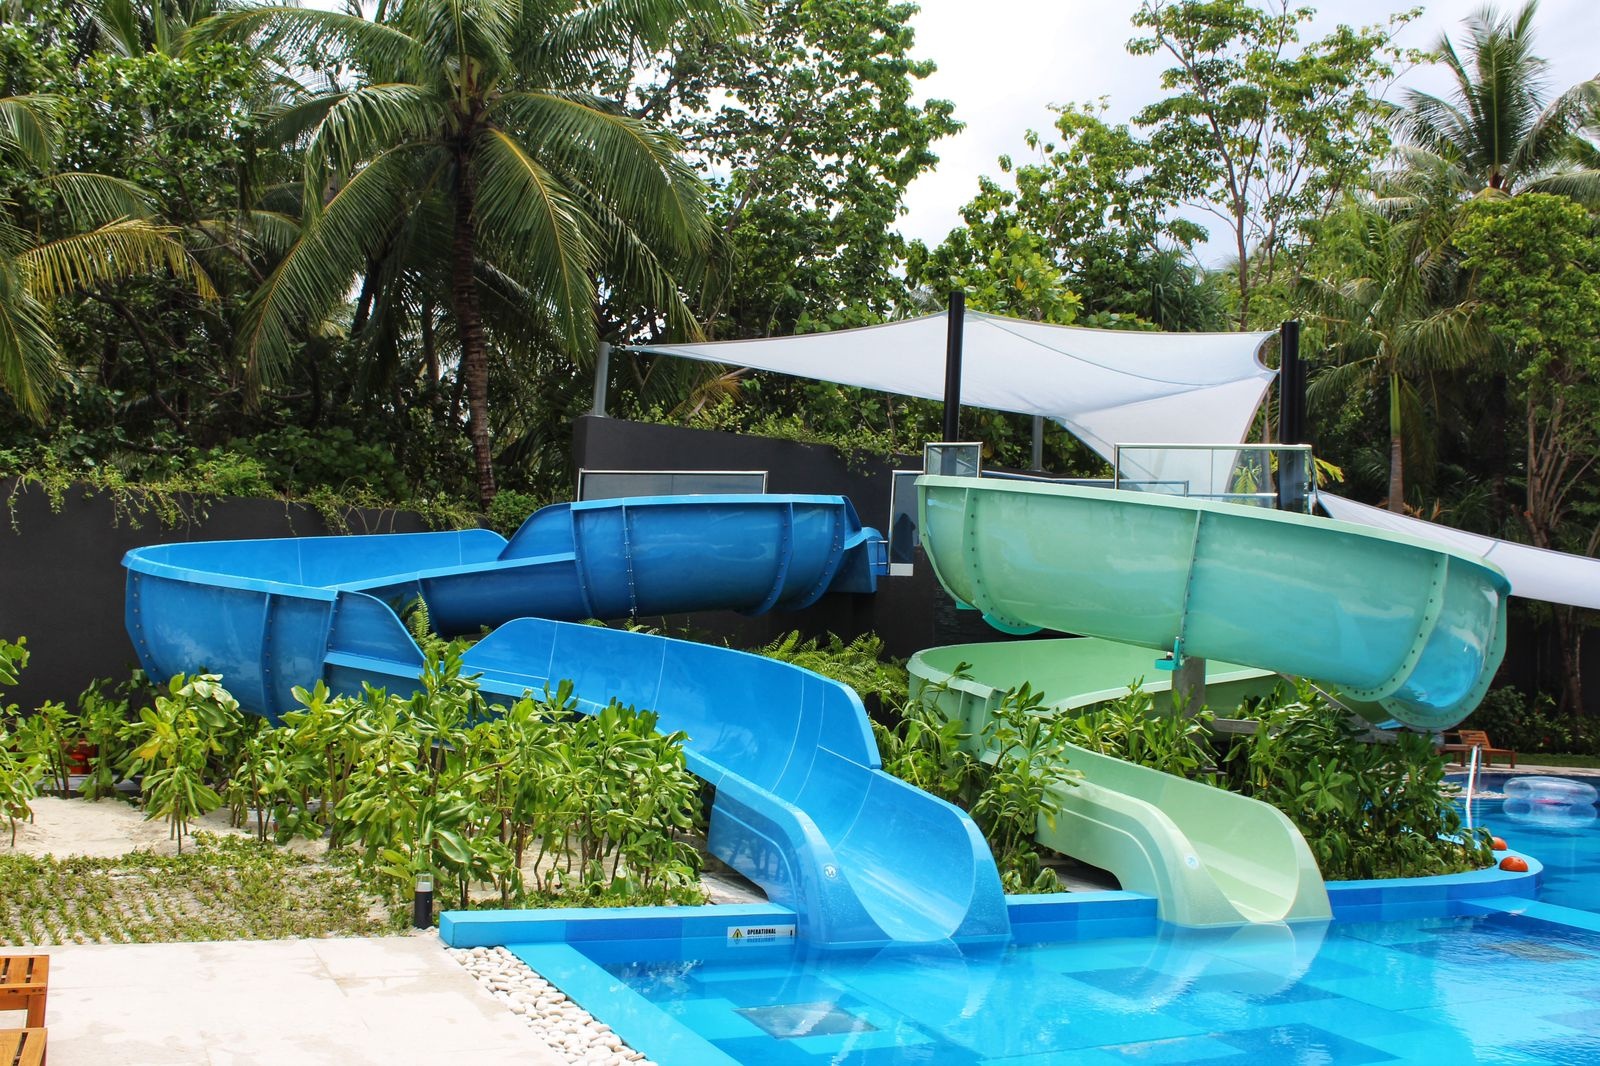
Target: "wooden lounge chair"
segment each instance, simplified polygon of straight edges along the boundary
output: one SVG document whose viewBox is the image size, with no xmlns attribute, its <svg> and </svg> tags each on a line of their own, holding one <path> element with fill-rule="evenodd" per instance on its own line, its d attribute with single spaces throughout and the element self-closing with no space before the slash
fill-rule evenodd
<svg viewBox="0 0 1600 1066">
<path fill-rule="evenodd" d="M 26 1010 L 28 1029 L 43 1029 L 45 1022 L 49 961 L 48 955 L 0 955 L 0 1010 Z M 0 1055 L 0 1064 L 8 1061 Z"/>
<path fill-rule="evenodd" d="M 47 1032 L 42 1027 L 8 1030 L 0 1030 L 0 1064 L 7 1066 L 43 1066 L 45 1060 Z"/>
<path fill-rule="evenodd" d="M 1479 730 L 1459 730 L 1452 733 L 1445 733 L 1445 742 L 1441 747 L 1441 752 L 1454 753 L 1457 757 L 1454 761 L 1464 765 L 1468 763 L 1471 751 L 1475 748 L 1479 749 L 1483 765 L 1491 767 L 1493 756 L 1503 756 L 1508 759 L 1510 768 L 1516 768 L 1516 754 L 1513 750 L 1493 747 L 1485 731 Z"/>
</svg>

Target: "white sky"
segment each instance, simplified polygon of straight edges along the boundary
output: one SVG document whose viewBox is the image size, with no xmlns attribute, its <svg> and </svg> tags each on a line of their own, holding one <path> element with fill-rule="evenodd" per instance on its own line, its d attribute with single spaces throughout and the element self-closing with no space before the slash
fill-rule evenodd
<svg viewBox="0 0 1600 1066">
<path fill-rule="evenodd" d="M 1110 120 L 1124 121 L 1143 105 L 1160 97 L 1159 73 L 1167 66 L 1157 57 L 1130 57 L 1123 46 L 1134 33 L 1130 20 L 1139 0 L 919 0 L 914 55 L 934 60 L 940 69 L 921 84 L 923 98 L 951 99 L 966 130 L 933 145 L 942 162 L 909 186 L 902 233 L 935 245 L 960 222 L 958 209 L 975 195 L 979 174 L 1000 175 L 997 158 L 1007 152 L 1020 162 L 1029 156 L 1022 135 L 1030 127 L 1044 133 L 1052 128 L 1051 104 L 1074 104 L 1108 97 Z M 1600 72 L 1600 0 L 1543 0 L 1536 18 L 1536 53 L 1549 60 L 1550 83 L 1558 91 Z M 1301 40 L 1316 39 L 1338 24 L 1364 25 L 1385 22 L 1390 11 L 1407 6 L 1406 0 L 1311 0 L 1319 15 Z M 1483 6 L 1482 0 L 1435 0 L 1399 37 L 1401 45 L 1428 49 L 1446 29 L 1458 42 L 1460 22 Z M 1419 68 L 1402 77 L 1398 84 L 1443 93 L 1449 85 L 1436 71 Z M 1512 0 L 1497 5 L 1503 12 L 1518 9 L 1521 4 Z"/>
</svg>

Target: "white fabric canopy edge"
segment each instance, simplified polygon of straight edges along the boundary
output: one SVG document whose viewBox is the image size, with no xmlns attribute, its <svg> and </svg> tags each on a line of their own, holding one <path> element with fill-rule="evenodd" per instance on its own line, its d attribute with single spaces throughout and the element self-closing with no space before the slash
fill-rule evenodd
<svg viewBox="0 0 1600 1066">
<path fill-rule="evenodd" d="M 1511 582 L 1511 595 L 1571 606 L 1600 610 L 1600 559 L 1568 554 L 1463 531 L 1395 513 L 1319 491 L 1318 502 L 1333 519 L 1406 534 L 1441 543 L 1479 556 L 1500 568 Z"/>
<path fill-rule="evenodd" d="M 1118 438 L 1148 443 L 1205 443 L 1242 441 L 1276 372 L 1261 363 L 1260 349 L 1275 333 L 1165 333 L 1092 329 L 968 312 L 963 325 L 962 405 L 1052 418 L 1110 461 Z M 631 351 L 747 367 L 932 400 L 944 397 L 946 311 L 893 322 L 817 334 L 680 344 L 629 345 Z"/>
</svg>

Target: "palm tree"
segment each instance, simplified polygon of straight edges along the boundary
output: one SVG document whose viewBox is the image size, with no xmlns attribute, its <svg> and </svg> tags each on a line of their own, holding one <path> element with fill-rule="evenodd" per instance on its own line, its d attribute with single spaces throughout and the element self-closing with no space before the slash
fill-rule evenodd
<svg viewBox="0 0 1600 1066">
<path fill-rule="evenodd" d="M 65 375 L 49 316 L 49 303 L 70 292 L 162 269 L 192 283 L 203 298 L 216 297 L 207 276 L 189 256 L 170 228 L 152 223 L 147 197 L 133 183 L 100 174 L 51 172 L 56 153 L 56 100 L 46 95 L 0 97 L 0 171 L 32 170 L 44 174 L 43 183 L 55 192 L 71 225 L 65 235 L 46 240 L 20 218 L 18 205 L 0 193 L 0 386 L 24 413 L 42 420 L 48 390 Z"/>
<path fill-rule="evenodd" d="M 1448 175 L 1460 195 L 1505 195 L 1534 190 L 1563 194 L 1591 205 L 1600 204 L 1600 170 L 1574 162 L 1575 135 L 1600 98 L 1600 79 L 1585 80 L 1546 103 L 1545 60 L 1533 55 L 1533 23 L 1538 0 L 1529 0 L 1515 15 L 1501 16 L 1488 7 L 1468 19 L 1465 46 L 1458 50 L 1447 34 L 1434 47 L 1456 83 L 1449 99 L 1411 90 L 1396 120 L 1401 160 L 1408 171 Z"/>
<path fill-rule="evenodd" d="M 1334 364 L 1319 373 L 1309 390 L 1312 400 L 1342 400 L 1358 390 L 1387 389 L 1389 440 L 1388 509 L 1399 512 L 1405 508 L 1405 469 L 1408 452 L 1418 451 L 1414 431 L 1425 407 L 1422 385 L 1436 374 L 1465 368 L 1492 349 L 1484 326 L 1465 304 L 1449 301 L 1454 260 L 1436 250 L 1442 247 L 1423 219 L 1397 220 L 1368 204 L 1353 203 L 1327 225 L 1339 265 L 1337 276 L 1321 277 L 1309 273 L 1301 279 L 1299 294 L 1312 317 L 1326 328 Z"/>
<path fill-rule="evenodd" d="M 241 342 L 251 368 L 271 376 L 291 358 L 307 326 L 323 322 L 359 278 L 379 276 L 395 256 L 427 264 L 445 279 L 481 502 L 486 508 L 495 491 L 489 412 L 489 331 L 514 308 L 520 320 L 499 337 L 503 356 L 524 355 L 540 334 L 553 334 L 569 357 L 582 359 L 596 346 L 595 307 L 601 284 L 634 291 L 680 327 L 692 326 L 675 277 L 695 269 L 711 239 L 703 184 L 680 158 L 674 139 L 584 90 L 599 65 L 658 49 L 686 22 L 705 32 L 729 32 L 743 22 L 733 0 L 401 0 L 375 21 L 340 13 L 271 6 L 221 14 L 190 31 L 197 40 L 253 35 L 284 52 L 334 50 L 359 73 L 356 85 L 317 92 L 279 116 L 277 129 L 307 138 L 301 235 L 250 303 Z"/>
</svg>

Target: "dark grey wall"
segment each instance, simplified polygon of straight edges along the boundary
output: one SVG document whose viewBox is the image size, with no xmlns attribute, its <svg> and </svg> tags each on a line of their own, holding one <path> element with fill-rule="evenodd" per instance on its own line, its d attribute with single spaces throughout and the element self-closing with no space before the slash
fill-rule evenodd
<svg viewBox="0 0 1600 1066">
<path fill-rule="evenodd" d="M 28 710 L 47 699 L 70 701 L 97 676 L 124 677 L 137 663 L 124 627 L 124 572 L 119 562 L 128 549 L 151 544 L 195 540 L 268 538 L 329 533 L 320 515 L 305 506 L 256 499 L 178 500 L 188 518 L 175 528 L 164 528 L 153 513 L 120 513 L 111 495 L 72 489 L 56 511 L 43 491 L 0 480 L 0 500 L 10 499 L 0 519 L 0 637 L 27 636 L 31 660 L 16 689 L 0 696 Z M 417 515 L 400 512 L 351 512 L 347 520 L 353 532 L 415 532 L 425 528 Z"/>
</svg>

